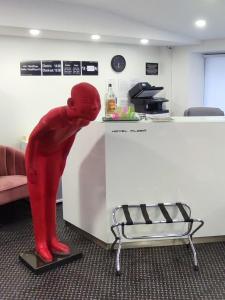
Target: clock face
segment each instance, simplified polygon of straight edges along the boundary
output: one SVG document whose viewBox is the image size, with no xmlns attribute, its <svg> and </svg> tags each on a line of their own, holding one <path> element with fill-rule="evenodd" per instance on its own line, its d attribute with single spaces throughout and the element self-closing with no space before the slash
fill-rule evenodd
<svg viewBox="0 0 225 300">
<path fill-rule="evenodd" d="M 113 57 L 111 61 L 111 65 L 112 69 L 116 72 L 121 72 L 125 69 L 126 63 L 126 62 L 125 58 L 121 55 L 117 55 Z"/>
</svg>

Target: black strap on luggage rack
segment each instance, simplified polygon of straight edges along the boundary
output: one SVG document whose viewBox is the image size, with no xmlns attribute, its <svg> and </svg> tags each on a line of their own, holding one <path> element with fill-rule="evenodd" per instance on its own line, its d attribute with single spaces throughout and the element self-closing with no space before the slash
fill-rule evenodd
<svg viewBox="0 0 225 300">
<path fill-rule="evenodd" d="M 122 205 L 122 207 L 127 223 L 126 221 L 126 225 L 133 225 L 133 222 L 130 216 L 130 214 L 128 209 L 128 205 Z"/>
<path fill-rule="evenodd" d="M 146 207 L 146 204 L 140 204 L 140 209 L 141 207 L 142 214 L 145 220 L 146 224 L 152 224 L 152 222 L 149 217 Z"/>
<path fill-rule="evenodd" d="M 115 238 L 115 240 L 111 246 L 111 250 L 114 250 L 115 245 L 118 243 L 117 255 L 116 260 L 116 274 L 120 276 L 120 254 L 122 242 L 122 237 L 129 240 L 134 239 L 146 239 L 169 238 L 173 237 L 178 238 L 187 237 L 193 253 L 194 265 L 194 269 L 198 271 L 198 264 L 196 252 L 193 244 L 192 239 L 193 234 L 197 231 L 203 226 L 204 222 L 200 219 L 195 219 L 191 218 L 191 209 L 187 204 L 178 202 L 179 203 L 161 203 L 149 205 L 144 204 L 136 205 L 124 205 L 116 207 L 113 211 L 113 225 L 111 226 L 111 230 Z M 125 227 L 128 226 L 138 225 L 167 224 L 171 224 L 171 223 L 175 224 L 182 223 L 186 223 L 187 227 L 186 231 L 178 233 L 173 232 L 173 233 L 144 236 L 128 236 L 125 232 Z M 129 209 L 140 209 L 142 214 L 143 220 L 134 221 L 131 216 Z M 156 220 L 150 219 L 149 212 L 153 209 L 158 209 L 161 213 L 161 218 Z M 171 217 L 169 212 L 167 208 L 176 208 L 182 218 L 174 219 Z M 126 222 L 118 222 L 117 217 L 117 212 L 122 209 Z M 193 230 L 193 223 L 199 223 L 199 225 Z"/>
<path fill-rule="evenodd" d="M 166 220 L 166 223 L 173 223 L 173 221 L 168 212 L 164 204 L 163 203 L 159 203 L 158 205 L 163 215 Z"/>
<path fill-rule="evenodd" d="M 193 219 L 190 218 L 187 213 L 185 209 L 184 208 L 183 204 L 181 203 L 176 203 L 177 206 L 181 213 L 183 217 L 185 222 L 193 222 Z"/>
</svg>

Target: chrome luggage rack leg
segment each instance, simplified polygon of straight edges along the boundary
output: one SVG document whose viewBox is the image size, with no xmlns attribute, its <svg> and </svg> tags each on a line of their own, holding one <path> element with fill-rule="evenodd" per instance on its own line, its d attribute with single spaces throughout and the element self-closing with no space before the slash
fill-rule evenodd
<svg viewBox="0 0 225 300">
<path fill-rule="evenodd" d="M 117 251 L 116 256 L 116 275 L 119 276 L 121 275 L 120 266 L 120 255 L 122 244 L 122 239 L 119 228 L 115 225 L 116 226 L 111 226 L 111 230 L 115 238 L 115 240 L 111 246 L 111 252 L 114 252 L 115 248 L 115 245 L 118 243 Z M 117 236 L 114 230 L 115 227 L 117 231 Z"/>
<path fill-rule="evenodd" d="M 194 263 L 194 269 L 195 271 L 199 270 L 197 256 L 196 251 L 194 245 L 192 241 L 192 237 L 191 239 L 190 234 L 188 237 L 190 245 L 192 250 Z"/>
</svg>

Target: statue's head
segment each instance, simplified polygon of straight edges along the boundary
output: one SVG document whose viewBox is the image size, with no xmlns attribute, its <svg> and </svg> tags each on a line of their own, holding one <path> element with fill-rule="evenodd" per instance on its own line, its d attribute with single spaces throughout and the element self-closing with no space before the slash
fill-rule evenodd
<svg viewBox="0 0 225 300">
<path fill-rule="evenodd" d="M 70 116 L 79 117 L 87 120 L 92 121 L 96 118 L 101 108 L 100 96 L 96 88 L 90 84 L 88 83 L 80 83 L 76 85 L 71 89 L 71 97 L 69 98 L 67 102 L 69 111 L 70 111 Z"/>
</svg>

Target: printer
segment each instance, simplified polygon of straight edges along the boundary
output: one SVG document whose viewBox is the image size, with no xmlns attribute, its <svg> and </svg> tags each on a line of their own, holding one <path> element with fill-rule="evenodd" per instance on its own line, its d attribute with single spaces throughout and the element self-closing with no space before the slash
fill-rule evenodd
<svg viewBox="0 0 225 300">
<path fill-rule="evenodd" d="M 164 98 L 154 97 L 154 96 L 162 90 L 163 90 L 163 87 L 160 87 L 152 86 L 147 82 L 141 82 L 139 83 L 138 83 L 132 88 L 129 91 L 130 100 L 134 105 L 135 112 L 139 113 L 152 114 L 159 114 L 168 113 L 169 111 L 170 110 L 164 108 L 164 103 L 170 101 Z"/>
</svg>

